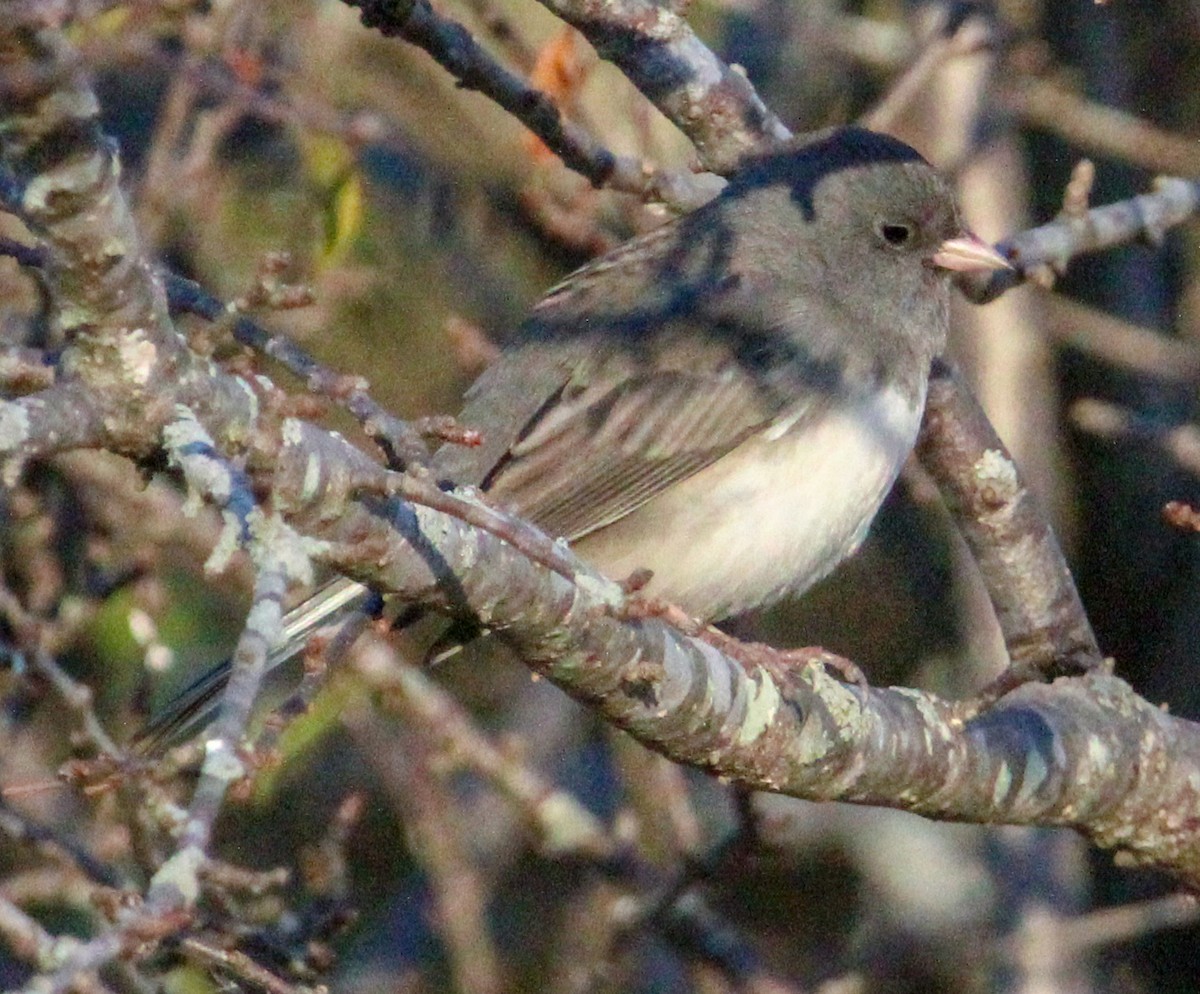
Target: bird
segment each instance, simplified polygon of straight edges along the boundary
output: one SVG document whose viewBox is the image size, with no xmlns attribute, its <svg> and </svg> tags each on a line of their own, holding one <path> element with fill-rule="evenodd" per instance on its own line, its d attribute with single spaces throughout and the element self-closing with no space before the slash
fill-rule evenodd
<svg viewBox="0 0 1200 994">
<path fill-rule="evenodd" d="M 432 469 L 447 484 L 478 486 L 489 501 L 570 542 L 580 557 L 612 579 L 649 575 L 641 591 L 710 623 L 809 589 L 858 548 L 916 441 L 932 362 L 946 347 L 951 275 L 1007 268 L 1005 258 L 967 229 L 949 184 L 916 150 L 896 138 L 853 126 L 819 131 L 755 156 L 737 170 L 717 198 L 589 262 L 546 293 L 510 343 L 469 389 L 458 421 L 482 434 L 477 447 L 448 444 L 433 455 Z M 367 589 L 342 578 L 288 616 L 272 664 L 296 653 L 315 627 L 363 602 Z M 203 677 L 142 734 L 150 742 L 203 722 L 227 676 L 228 664 Z"/>
</svg>

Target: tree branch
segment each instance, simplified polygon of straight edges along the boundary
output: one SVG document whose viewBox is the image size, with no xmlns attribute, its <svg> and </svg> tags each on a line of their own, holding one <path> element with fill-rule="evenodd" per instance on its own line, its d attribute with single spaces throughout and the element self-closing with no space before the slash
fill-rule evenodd
<svg viewBox="0 0 1200 994">
<path fill-rule="evenodd" d="M 597 142 L 585 129 L 565 118 L 551 98 L 502 66 L 479 45 L 464 26 L 436 13 L 426 0 L 344 0 L 348 5 L 359 8 L 363 23 L 389 37 L 401 37 L 425 50 L 456 79 L 462 88 L 483 93 L 523 123 L 570 168 L 584 176 L 596 187 L 605 186 L 681 206 L 695 206 L 713 196 L 713 185 L 683 173 L 647 169 L 635 158 L 617 156 Z"/>
<path fill-rule="evenodd" d="M 1078 673 L 1099 667 L 1102 658 L 1067 565 L 1049 523 L 1021 479 L 1015 464 L 958 373 L 942 365 L 932 378 L 917 454 L 947 501 L 981 571 L 1009 651 L 1011 666 L 994 688 L 1001 693 L 1022 682 L 1059 673 Z"/>
<path fill-rule="evenodd" d="M 1024 281 L 1031 272 L 1048 265 L 1061 273 L 1075 256 L 1141 240 L 1156 244 L 1162 241 L 1167 230 L 1188 220 L 1200 209 L 1200 182 L 1170 177 L 1155 179 L 1153 191 L 1127 200 L 1092 208 L 1079 214 L 1063 214 L 1052 222 L 1017 234 L 998 243 L 996 247 L 1015 267 L 1011 270 L 997 271 L 980 280 L 958 280 L 958 286 L 969 300 L 984 304 Z"/>
<path fill-rule="evenodd" d="M 761 150 L 791 137 L 790 131 L 764 103 L 740 67 L 728 66 L 700 41 L 682 16 L 668 7 L 645 0 L 541 0 L 546 7 L 584 34 L 602 57 L 616 65 L 645 96 L 694 142 L 704 167 L 721 175 L 733 170 L 748 152 Z"/>
</svg>

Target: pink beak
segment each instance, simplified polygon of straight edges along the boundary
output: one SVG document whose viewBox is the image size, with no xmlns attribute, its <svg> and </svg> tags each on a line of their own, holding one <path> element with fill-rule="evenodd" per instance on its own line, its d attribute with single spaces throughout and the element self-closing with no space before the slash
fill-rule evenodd
<svg viewBox="0 0 1200 994">
<path fill-rule="evenodd" d="M 929 263 L 934 267 L 955 272 L 983 272 L 1013 268 L 1011 264 L 994 248 L 972 233 L 966 232 L 958 236 L 945 240 L 929 258 Z"/>
</svg>

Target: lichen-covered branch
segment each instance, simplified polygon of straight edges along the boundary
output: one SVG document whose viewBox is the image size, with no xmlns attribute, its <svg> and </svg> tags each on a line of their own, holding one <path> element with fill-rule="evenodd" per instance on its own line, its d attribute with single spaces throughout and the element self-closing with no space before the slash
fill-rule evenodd
<svg viewBox="0 0 1200 994">
<path fill-rule="evenodd" d="M 645 0 L 542 0 L 545 6 L 583 34 L 602 57 L 618 66 L 631 82 L 694 142 L 704 168 L 723 174 L 732 170 L 748 152 L 759 150 L 791 137 L 787 128 L 760 98 L 742 69 L 725 64 L 697 37 L 682 15 L 670 7 Z"/>
<path fill-rule="evenodd" d="M 163 287 L 142 252 L 134 220 L 120 186 L 115 147 L 100 130 L 98 102 L 60 29 L 47 27 L 36 4 L 9 6 L 0 24 L 0 103 L 5 113 L 5 127 L 0 139 L 0 171 L 4 172 L 6 197 L 40 241 L 46 283 L 54 303 L 54 320 L 67 345 L 58 363 L 59 382 L 41 394 L 5 404 L 0 411 L 0 452 L 11 462 L 80 445 L 100 445 L 137 456 L 152 453 L 175 402 L 193 403 L 215 435 L 243 437 L 257 401 L 238 378 L 225 376 L 190 351 L 169 320 Z"/>
<path fill-rule="evenodd" d="M 1176 814 L 1198 810 L 1186 771 L 1200 761 L 1200 730 L 1138 699 L 1124 683 L 1095 670 L 1086 677 L 1020 687 L 968 722 L 958 706 L 913 690 L 847 688 L 814 665 L 785 678 L 759 670 L 748 672 L 708 643 L 686 637 L 651 617 L 629 623 L 614 615 L 613 589 L 581 571 L 574 580 L 534 564 L 503 541 L 421 506 L 401 505 L 352 508 L 334 522 L 321 513 L 322 495 L 307 458 L 300 464 L 284 451 L 277 483 L 298 517 L 312 522 L 313 535 L 342 548 L 352 542 L 365 551 L 356 572 L 403 599 L 474 617 L 515 648 L 529 665 L 650 747 L 674 759 L 751 786 L 807 798 L 892 806 L 939 818 L 985 822 L 1074 825 L 1101 845 L 1118 846 L 1190 879 L 1200 879 L 1200 842 L 1176 824 Z M 1080 644 L 1067 663 L 1091 662 L 1082 632 L 1073 634 Z M 1030 645 L 1040 649 L 1041 630 L 1033 627 Z M 1146 749 L 1162 762 L 1146 763 Z M 1159 807 L 1165 793 L 1173 807 Z"/>
<path fill-rule="evenodd" d="M 942 365 L 931 380 L 926 413 L 917 452 L 923 465 L 932 474 L 947 501 L 981 571 L 1009 651 L 1011 668 L 1004 681 L 1016 682 L 1056 673 L 1076 673 L 1095 668 L 1103 660 L 1067 565 L 1052 529 L 1031 492 L 1024 486 L 1014 462 L 957 372 Z"/>
</svg>

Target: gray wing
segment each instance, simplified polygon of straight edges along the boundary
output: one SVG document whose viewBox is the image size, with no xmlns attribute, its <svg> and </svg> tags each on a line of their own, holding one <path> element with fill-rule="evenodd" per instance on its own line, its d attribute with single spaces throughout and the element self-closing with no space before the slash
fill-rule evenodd
<svg viewBox="0 0 1200 994">
<path fill-rule="evenodd" d="M 508 368 L 495 372 L 459 417 L 463 424 L 479 427 L 488 439 L 480 450 L 439 461 L 438 471 L 451 480 L 477 482 L 500 505 L 511 508 L 549 533 L 575 540 L 628 514 L 657 493 L 717 460 L 749 435 L 767 428 L 780 414 L 782 406 L 758 388 L 751 377 L 731 363 L 709 369 L 635 368 L 631 357 L 618 354 L 560 362 L 551 383 L 536 377 L 541 388 L 525 405 L 497 403 L 489 387 L 529 385 L 524 372 L 543 357 L 530 358 L 525 347 L 500 360 Z"/>
<path fill-rule="evenodd" d="M 623 271 L 622 256 L 606 257 L 601 267 L 582 270 L 543 300 L 522 330 L 523 341 L 505 352 L 469 392 L 459 421 L 482 432 L 485 442 L 475 450 L 448 446 L 439 452 L 434 467 L 445 479 L 482 486 L 496 502 L 531 520 L 549 533 L 576 540 L 621 518 L 663 490 L 721 458 L 745 438 L 784 420 L 792 424 L 820 409 L 820 392 L 799 390 L 764 371 L 754 344 L 775 338 L 754 319 L 761 311 L 734 279 L 718 286 L 693 259 L 684 262 L 702 278 L 703 293 L 680 287 L 678 278 L 655 281 L 654 260 L 630 251 L 627 256 L 637 272 Z"/>
<path fill-rule="evenodd" d="M 810 393 L 804 402 L 773 389 L 733 357 L 721 342 L 679 322 L 660 326 L 652 347 L 629 348 L 605 334 L 569 335 L 562 341 L 543 341 L 506 352 L 469 393 L 460 423 L 480 429 L 485 440 L 478 449 L 446 448 L 437 456 L 436 471 L 447 479 L 481 486 L 500 507 L 510 508 L 551 534 L 574 540 L 616 521 L 667 487 L 718 460 L 745 438 L 776 424 L 801 420 L 821 406 Z"/>
<path fill-rule="evenodd" d="M 602 377 L 553 406 L 511 450 L 487 487 L 497 501 L 510 504 L 552 534 L 578 539 L 623 517 L 672 484 L 691 475 L 720 458 L 748 436 L 769 426 L 776 413 L 744 373 L 728 367 L 708 372 L 651 371 L 624 378 Z"/>
</svg>

